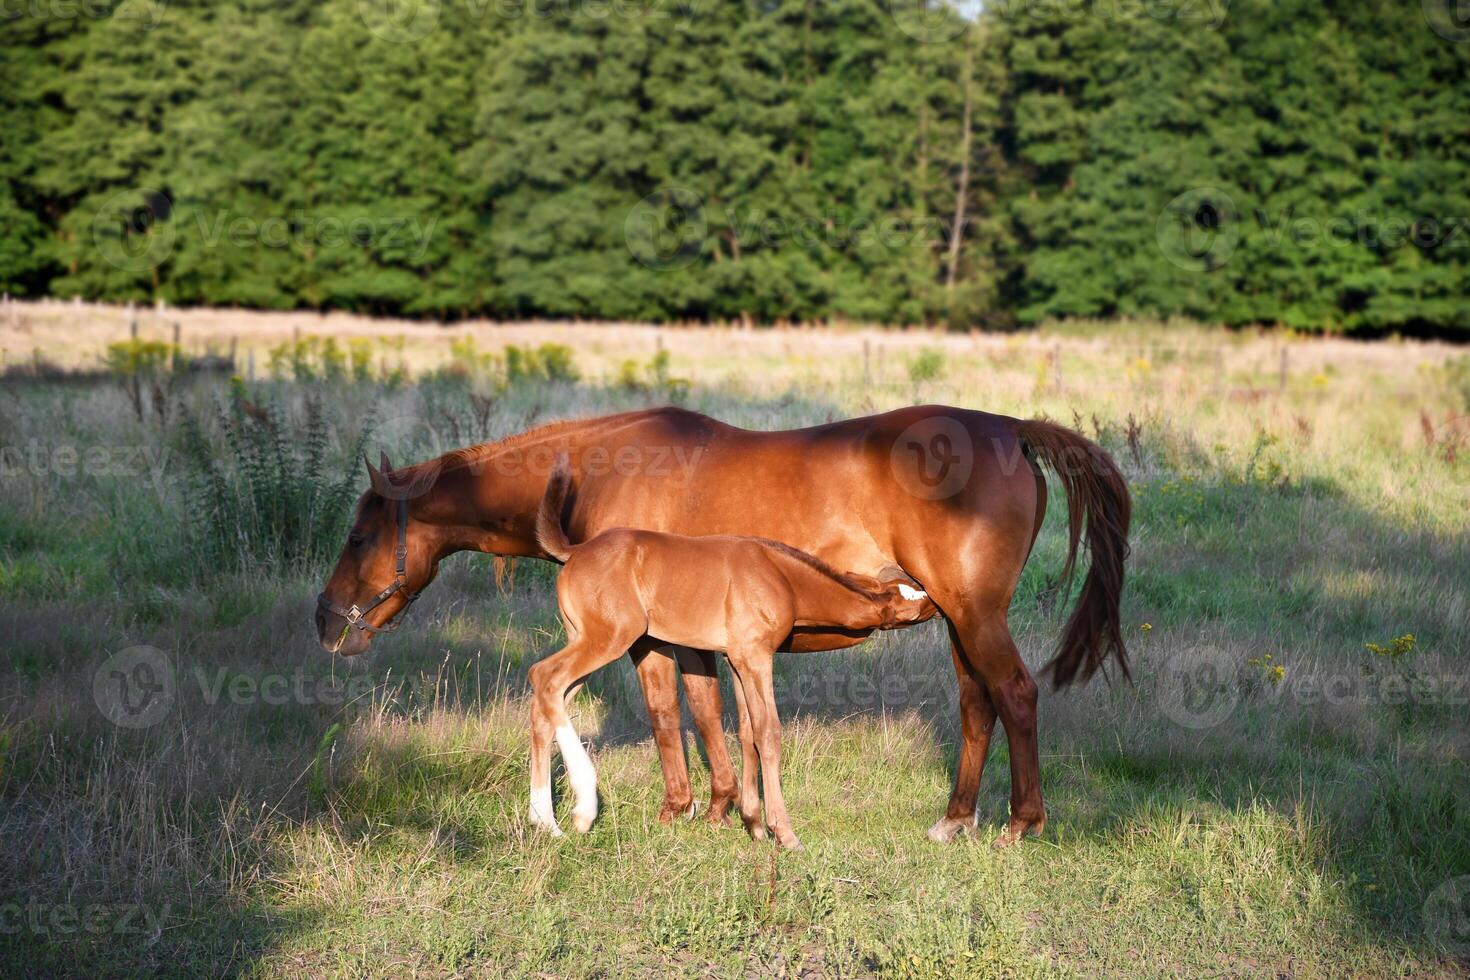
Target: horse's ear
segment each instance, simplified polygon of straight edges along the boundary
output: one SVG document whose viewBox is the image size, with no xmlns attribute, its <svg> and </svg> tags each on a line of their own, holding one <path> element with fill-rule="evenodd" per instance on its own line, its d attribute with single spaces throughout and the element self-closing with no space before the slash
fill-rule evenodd
<svg viewBox="0 0 1470 980">
<path fill-rule="evenodd" d="M 381 496 L 388 497 L 392 496 L 394 491 L 390 484 L 384 471 L 376 467 L 364 456 L 364 463 L 368 472 L 371 488 Z M 386 456 L 383 460 L 386 464 Z"/>
<path fill-rule="evenodd" d="M 385 452 L 380 450 L 380 466 L 382 473 L 385 475 L 392 475 L 393 467 Z"/>
<path fill-rule="evenodd" d="M 408 468 L 414 472 L 401 476 L 396 474 L 385 452 L 381 457 L 381 468 L 375 467 L 363 457 L 370 477 L 372 489 L 383 498 L 393 500 L 414 499 L 427 493 L 432 489 L 439 475 L 441 466 L 436 462 Z"/>
</svg>

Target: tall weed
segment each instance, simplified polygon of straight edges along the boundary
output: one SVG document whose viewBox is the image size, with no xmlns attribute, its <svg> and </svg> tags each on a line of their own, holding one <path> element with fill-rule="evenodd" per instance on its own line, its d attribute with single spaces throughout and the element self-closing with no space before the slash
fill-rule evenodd
<svg viewBox="0 0 1470 980">
<path fill-rule="evenodd" d="M 312 566 L 329 559 L 340 545 L 360 479 L 356 461 L 361 457 L 371 425 L 365 425 L 345 458 L 331 451 L 331 428 L 319 397 L 307 397 L 301 419 L 294 419 L 277 402 L 252 403 L 237 385 L 228 400 L 215 400 L 210 421 L 219 435 L 212 440 L 198 418 L 185 414 L 182 460 L 186 471 L 185 496 L 193 552 L 197 560 L 215 571 L 265 563 L 274 567 Z"/>
</svg>

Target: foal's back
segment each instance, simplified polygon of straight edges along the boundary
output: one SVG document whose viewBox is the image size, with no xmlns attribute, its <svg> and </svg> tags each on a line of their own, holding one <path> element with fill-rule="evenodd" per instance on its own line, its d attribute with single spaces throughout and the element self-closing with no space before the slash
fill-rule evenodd
<svg viewBox="0 0 1470 980">
<path fill-rule="evenodd" d="M 757 539 L 732 536 L 686 537 L 636 529 L 611 529 L 580 545 L 568 559 L 559 582 L 559 596 L 566 613 L 579 619 L 616 619 L 620 628 L 637 619 L 644 633 L 662 641 L 706 650 L 728 650 L 731 642 L 761 639 L 778 642 L 790 633 L 796 621 L 796 596 L 771 547 Z"/>
</svg>

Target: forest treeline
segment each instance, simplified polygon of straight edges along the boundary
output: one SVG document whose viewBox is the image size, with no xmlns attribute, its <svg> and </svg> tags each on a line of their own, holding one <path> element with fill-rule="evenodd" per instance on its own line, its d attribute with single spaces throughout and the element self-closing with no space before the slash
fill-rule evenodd
<svg viewBox="0 0 1470 980">
<path fill-rule="evenodd" d="M 0 287 L 13 294 L 273 308 L 331 308 L 426 317 L 837 320 L 1010 328 L 1057 317 L 1182 316 L 1208 322 L 1361 332 L 1470 333 L 1470 25 L 1453 17 L 1453 0 L 993 0 L 975 20 L 909 2 L 836 0 L 0 0 Z"/>
</svg>

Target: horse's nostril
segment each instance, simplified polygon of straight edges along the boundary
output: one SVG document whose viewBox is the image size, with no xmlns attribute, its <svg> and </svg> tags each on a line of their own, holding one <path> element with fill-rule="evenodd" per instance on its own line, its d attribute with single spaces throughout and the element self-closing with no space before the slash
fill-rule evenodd
<svg viewBox="0 0 1470 980">
<path fill-rule="evenodd" d="M 315 617 L 319 635 L 325 635 L 326 623 L 324 613 L 318 612 Z"/>
</svg>

